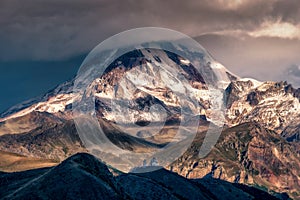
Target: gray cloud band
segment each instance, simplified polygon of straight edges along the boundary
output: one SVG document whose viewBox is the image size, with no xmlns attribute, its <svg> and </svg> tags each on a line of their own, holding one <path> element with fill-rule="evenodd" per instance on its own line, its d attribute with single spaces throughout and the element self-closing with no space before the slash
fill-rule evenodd
<svg viewBox="0 0 300 200">
<path fill-rule="evenodd" d="M 107 37 L 113 34 L 130 28 L 142 26 L 158 26 L 170 28 L 195 36 L 205 33 L 228 30 L 242 30 L 247 32 L 255 29 L 266 20 L 271 21 L 280 19 L 283 21 L 295 24 L 299 23 L 300 18 L 299 13 L 299 2 L 295 0 L 287 1 L 266 1 L 262 0 L 256 1 L 245 0 L 235 4 L 231 1 L 213 0 L 215 1 L 207 0 L 201 1 L 195 0 L 186 2 L 176 0 L 168 1 L 145 1 L 137 3 L 133 1 L 101 1 L 89 0 L 84 2 L 79 0 L 70 2 L 65 0 L 55 1 L 45 1 L 31 0 L 21 3 L 15 0 L 5 0 L 0 2 L 0 34 L 1 50 L 0 59 L 34 59 L 39 60 L 60 59 L 87 52 L 92 48 L 94 44 Z"/>
</svg>

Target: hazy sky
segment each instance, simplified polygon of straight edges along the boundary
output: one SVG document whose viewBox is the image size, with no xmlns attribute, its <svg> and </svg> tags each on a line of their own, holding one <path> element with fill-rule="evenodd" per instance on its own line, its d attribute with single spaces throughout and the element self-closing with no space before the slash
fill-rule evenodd
<svg viewBox="0 0 300 200">
<path fill-rule="evenodd" d="M 287 80 L 300 88 L 300 3 L 296 0 L 208 0 L 194 0 L 190 1 L 174 0 L 142 0 L 138 1 L 130 0 L 10 0 L 0 0 L 0 82 L 1 86 L 0 101 L 0 112 L 11 105 L 43 93 L 57 84 L 74 76 L 81 62 L 82 56 L 87 54 L 94 47 L 103 40 L 112 35 L 128 29 L 147 26 L 156 26 L 174 29 L 196 38 L 220 62 L 237 75 L 252 77 L 262 80 Z"/>
</svg>

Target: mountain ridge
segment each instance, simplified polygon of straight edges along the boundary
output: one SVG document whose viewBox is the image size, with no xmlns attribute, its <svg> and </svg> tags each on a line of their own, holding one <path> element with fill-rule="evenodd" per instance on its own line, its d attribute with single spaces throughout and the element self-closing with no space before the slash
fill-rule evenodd
<svg viewBox="0 0 300 200">
<path fill-rule="evenodd" d="M 299 198 L 300 180 L 299 174 L 300 168 L 299 136 L 300 118 L 299 89 L 295 89 L 285 82 L 260 82 L 253 79 L 242 79 L 232 74 L 223 66 L 216 62 L 203 63 L 203 73 L 196 73 L 195 69 L 189 61 L 181 57 L 168 52 L 163 52 L 153 49 L 146 49 L 130 54 L 121 57 L 113 62 L 101 77 L 96 78 L 87 89 L 84 95 L 95 97 L 95 110 L 98 121 L 107 132 L 106 136 L 119 148 L 129 150 L 136 153 L 158 150 L 170 142 L 181 122 L 181 106 L 178 94 L 170 81 L 182 80 L 179 85 L 185 88 L 183 95 L 186 101 L 184 105 L 187 113 L 191 115 L 190 119 L 199 120 L 199 125 L 196 136 L 190 148 L 178 159 L 167 168 L 185 177 L 192 178 L 203 178 L 209 174 L 213 177 L 233 182 L 266 187 L 278 192 L 287 192 L 292 198 Z M 74 79 L 60 85 L 39 99 L 11 109 L 1 115 L 0 124 L 0 150 L 10 152 L 30 158 L 51 159 L 58 163 L 78 152 L 87 152 L 76 130 L 73 120 L 72 103 L 82 100 L 79 94 L 72 93 Z M 225 116 L 225 127 L 216 145 L 207 157 L 200 159 L 198 153 L 209 126 L 212 122 L 211 118 L 214 103 L 211 99 L 219 97 L 223 90 L 224 96 L 215 103 L 219 106 L 226 105 Z M 210 91 L 201 74 L 207 75 L 212 82 L 217 83 L 218 89 Z M 221 74 L 226 76 L 226 81 L 216 79 L 213 68 L 217 69 Z M 130 111 L 125 110 L 121 103 L 122 97 L 128 99 Z M 136 126 L 147 127 L 146 132 L 134 131 Z M 173 72 L 175 76 L 159 68 L 160 64 Z M 157 128 L 161 128 L 159 133 L 153 134 Z M 159 121 L 167 121 L 160 127 Z M 117 100 L 112 104 L 111 100 Z M 133 126 L 127 124 L 133 122 Z M 14 169 L 12 164 L 10 171 Z M 189 123 L 183 125 L 188 127 Z"/>
<path fill-rule="evenodd" d="M 240 186 L 208 178 L 193 180 L 189 180 L 176 174 L 163 169 L 153 172 L 138 174 L 131 173 L 114 176 L 106 165 L 101 161 L 89 154 L 80 153 L 69 158 L 56 167 L 33 170 L 15 173 L 0 173 L 0 189 L 0 199 L 14 199 L 33 198 L 50 199 L 52 198 L 61 199 L 65 198 L 70 199 L 86 198 L 97 199 L 168 199 L 224 199 L 232 198 L 257 199 L 265 198 L 274 200 L 279 199 L 264 192 L 257 189 L 245 186 Z M 217 190 L 222 191 L 222 196 L 215 191 Z M 284 197 L 284 195 L 277 194 L 278 197 Z"/>
</svg>

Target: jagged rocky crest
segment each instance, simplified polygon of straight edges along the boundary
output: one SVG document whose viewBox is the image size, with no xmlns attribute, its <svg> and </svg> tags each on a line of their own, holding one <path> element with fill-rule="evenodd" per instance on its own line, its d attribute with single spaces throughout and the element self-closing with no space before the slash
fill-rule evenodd
<svg viewBox="0 0 300 200">
<path fill-rule="evenodd" d="M 201 179 L 190 180 L 164 169 L 152 172 L 135 174 L 134 173 L 124 174 L 120 173 L 114 176 L 112 172 L 114 169 L 109 167 L 104 163 L 90 155 L 81 153 L 73 156 L 64 161 L 59 165 L 55 167 L 16 173 L 0 173 L 0 198 L 5 199 L 94 199 L 170 199 L 174 200 L 178 199 L 209 200 L 217 199 L 221 200 L 238 198 L 245 199 L 268 199 L 273 200 L 280 199 L 261 190 L 243 185 L 233 184 L 208 177 Z M 278 197 L 286 197 L 282 194 L 278 194 Z"/>
</svg>

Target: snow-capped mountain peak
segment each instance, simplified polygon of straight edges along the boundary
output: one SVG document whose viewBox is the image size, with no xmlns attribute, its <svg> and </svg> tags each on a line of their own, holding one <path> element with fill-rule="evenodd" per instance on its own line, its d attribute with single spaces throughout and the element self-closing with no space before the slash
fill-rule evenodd
<svg viewBox="0 0 300 200">
<path fill-rule="evenodd" d="M 186 100 L 185 103 L 192 115 L 205 115 L 208 120 L 210 120 L 213 107 L 221 107 L 223 100 L 218 93 L 225 89 L 226 97 L 225 101 L 227 106 L 226 117 L 228 125 L 233 126 L 243 122 L 255 121 L 263 124 L 267 127 L 280 133 L 287 127 L 291 126 L 294 119 L 299 119 L 300 107 L 299 101 L 300 91 L 293 88 L 285 82 L 278 83 L 274 82 L 262 82 L 249 78 L 240 78 L 230 72 L 221 64 L 215 61 L 204 59 L 200 71 L 194 68 L 191 61 L 169 52 L 155 49 L 142 49 L 134 51 L 122 56 L 109 65 L 103 74 L 95 79 L 87 88 L 85 94 L 94 96 L 96 100 L 96 109 L 102 117 L 112 121 L 129 122 L 140 120 L 149 121 L 157 121 L 164 120 L 166 115 L 170 117 L 170 113 L 174 113 L 179 115 L 178 108 L 182 106 L 180 100 L 183 96 Z M 73 91 L 73 84 L 74 80 L 63 83 L 53 90 L 41 97 L 34 99 L 13 107 L 1 115 L 0 122 L 24 116 L 32 112 L 41 112 L 50 113 L 56 116 L 70 118 L 72 104 L 81 100 L 82 95 Z M 120 99 L 131 102 L 131 108 L 130 112 L 123 107 L 113 103 Z M 168 111 L 166 112 L 159 109 L 148 111 L 153 104 L 158 104 Z M 205 79 L 211 83 L 215 83 L 221 89 L 213 90 L 211 86 L 206 83 Z M 211 100 L 215 98 L 222 100 L 215 102 Z M 115 113 L 127 113 L 126 117 L 121 114 L 119 115 Z M 114 107 L 112 110 L 108 107 Z M 147 104 L 146 108 L 143 104 Z"/>
<path fill-rule="evenodd" d="M 107 98 L 112 99 L 123 97 L 132 99 L 145 98 L 149 95 L 162 102 L 163 106 L 172 107 L 179 107 L 178 94 L 184 92 L 184 94 L 181 94 L 200 102 L 201 106 L 208 110 L 210 106 L 208 102 L 210 97 L 207 93 L 208 86 L 205 81 L 205 78 L 212 82 L 219 79 L 219 88 L 226 88 L 230 81 L 229 75 L 235 77 L 222 65 L 214 60 L 207 63 L 201 63 L 204 67 L 200 72 L 195 69 L 190 61 L 170 52 L 154 49 L 140 49 L 122 56 L 111 64 L 108 67 L 102 76 L 95 79 L 86 91 L 95 96 L 98 100 Z M 45 112 L 54 114 L 63 112 L 70 107 L 74 101 L 79 101 L 80 95 L 73 92 L 73 81 L 65 82 L 43 96 L 21 104 L 14 107 L 3 113 L 1 116 L 0 123 L 9 119 L 23 116 L 33 111 L 40 112 Z M 195 115 L 199 111 L 196 106 L 191 103 L 189 107 Z M 102 114 L 107 115 L 107 118 L 112 119 L 114 118 L 104 110 Z M 136 113 L 142 114 L 139 110 L 132 113 L 135 117 Z M 160 116 L 157 113 L 154 117 Z"/>
</svg>

